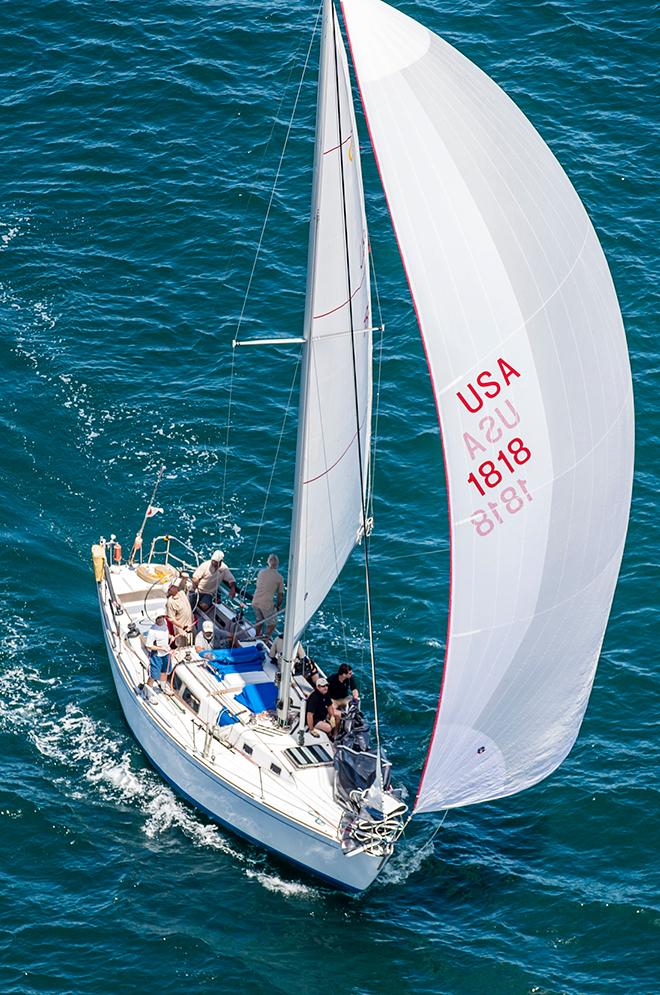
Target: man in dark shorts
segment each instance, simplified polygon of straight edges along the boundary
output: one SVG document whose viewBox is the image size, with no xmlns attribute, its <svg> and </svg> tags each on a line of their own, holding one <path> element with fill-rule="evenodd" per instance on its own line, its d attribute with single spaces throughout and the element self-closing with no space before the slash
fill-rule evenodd
<svg viewBox="0 0 660 995">
<path fill-rule="evenodd" d="M 354 680 L 352 668 L 348 664 L 344 663 L 340 665 L 337 673 L 332 675 L 329 680 L 329 691 L 333 705 L 339 708 L 347 705 L 351 696 L 355 701 L 359 700 L 359 693 L 356 681 Z"/>
<path fill-rule="evenodd" d="M 306 705 L 306 720 L 308 731 L 318 735 L 318 730 L 323 731 L 331 737 L 337 722 L 335 711 L 328 689 L 328 680 L 321 675 L 317 681 L 315 690 L 310 693 Z"/>
<path fill-rule="evenodd" d="M 148 631 L 145 638 L 145 645 L 148 653 L 149 663 L 149 673 L 143 689 L 143 695 L 147 700 L 152 702 L 156 700 L 153 689 L 159 686 L 164 690 L 167 685 L 167 678 L 170 671 L 171 658 L 170 649 L 170 637 L 166 622 L 166 615 L 163 611 L 156 615 L 155 621 Z"/>
</svg>

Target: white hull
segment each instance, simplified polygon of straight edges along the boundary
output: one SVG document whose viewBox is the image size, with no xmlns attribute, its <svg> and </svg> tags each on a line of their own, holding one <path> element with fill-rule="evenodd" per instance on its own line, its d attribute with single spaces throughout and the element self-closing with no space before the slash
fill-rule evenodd
<svg viewBox="0 0 660 995">
<path fill-rule="evenodd" d="M 163 709 L 168 703 L 163 697 L 157 705 L 148 703 L 140 692 L 134 669 L 127 665 L 119 638 L 113 630 L 114 617 L 102 583 L 99 590 L 104 635 L 113 677 L 121 705 L 130 729 L 151 763 L 176 792 L 207 816 L 233 832 L 336 887 L 351 892 L 360 892 L 369 887 L 385 864 L 387 857 L 378 857 L 363 853 L 348 858 L 342 850 L 338 836 L 330 840 L 326 826 L 324 833 L 317 832 L 260 800 L 223 777 L 214 764 L 199 752 L 182 747 L 168 732 L 168 719 Z"/>
</svg>

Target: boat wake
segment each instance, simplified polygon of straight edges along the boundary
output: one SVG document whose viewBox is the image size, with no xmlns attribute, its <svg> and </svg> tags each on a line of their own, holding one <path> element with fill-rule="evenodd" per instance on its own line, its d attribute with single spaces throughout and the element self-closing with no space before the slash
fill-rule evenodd
<svg viewBox="0 0 660 995">
<path fill-rule="evenodd" d="M 56 690 L 62 686 L 61 678 L 43 677 L 37 669 L 24 664 L 16 664 L 0 672 L 0 731 L 22 735 L 46 759 L 59 765 L 65 772 L 57 784 L 65 787 L 71 798 L 78 800 L 86 797 L 85 785 L 90 786 L 103 801 L 113 805 L 124 804 L 137 809 L 143 817 L 142 831 L 150 841 L 177 830 L 195 846 L 210 849 L 227 855 L 241 865 L 246 876 L 267 890 L 289 897 L 308 897 L 317 894 L 314 888 L 297 881 L 288 881 L 263 866 L 263 859 L 238 850 L 215 824 L 205 821 L 184 803 L 148 768 L 136 769 L 134 756 L 126 739 L 113 733 L 108 726 L 92 717 L 79 705 L 69 702 L 61 709 L 54 701 Z M 21 636 L 21 626 L 15 624 L 13 639 L 3 641 L 4 655 L 22 656 L 29 650 Z"/>
<path fill-rule="evenodd" d="M 434 835 L 420 846 L 415 840 L 406 840 L 399 843 L 395 852 L 388 862 L 375 883 L 374 888 L 388 887 L 405 883 L 409 877 L 419 871 L 424 862 L 434 856 Z"/>
<path fill-rule="evenodd" d="M 274 873 L 261 870 L 246 869 L 246 876 L 255 879 L 268 891 L 281 894 L 287 897 L 302 897 L 307 898 L 319 896 L 320 892 L 316 888 L 298 881 L 288 881 L 280 877 Z"/>
</svg>

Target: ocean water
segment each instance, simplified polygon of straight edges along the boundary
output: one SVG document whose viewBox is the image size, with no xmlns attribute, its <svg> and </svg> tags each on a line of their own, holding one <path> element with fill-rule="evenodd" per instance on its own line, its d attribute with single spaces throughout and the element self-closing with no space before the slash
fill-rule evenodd
<svg viewBox="0 0 660 995">
<path fill-rule="evenodd" d="M 0 629 L 0 993 L 246 992 L 461 993 L 660 993 L 660 953 L 657 695 L 659 502 L 657 384 L 658 7 L 638 0 L 534 3 L 407 0 L 399 5 L 476 60 L 517 101 L 559 157 L 591 214 L 612 268 L 625 319 L 634 375 L 638 426 L 634 503 L 627 550 L 590 706 L 577 745 L 561 769 L 543 784 L 515 798 L 450 813 L 434 840 L 435 818 L 420 818 L 374 888 L 358 900 L 332 893 L 215 827 L 177 799 L 149 767 L 122 720 L 101 638 L 88 548 L 101 532 L 131 543 L 161 461 L 168 469 L 158 498 L 166 513 L 152 524 L 208 551 L 220 544 L 241 577 L 274 548 L 286 561 L 296 418 L 288 403 L 296 368 L 296 349 L 240 350 L 236 357 L 226 478 L 225 447 L 231 348 L 316 12 L 316 4 L 219 0 L 18 0 L 0 5 L 0 325 L 2 332 L 2 625 Z M 433 718 L 446 626 L 448 540 L 435 411 L 412 310 L 363 125 L 362 136 L 371 238 L 387 330 L 383 344 L 373 563 L 383 734 L 400 779 L 414 792 Z M 243 334 L 299 335 L 303 308 L 315 92 L 312 56 L 242 323 Z M 359 564 L 355 560 L 309 630 L 309 644 L 340 660 L 344 646 L 361 655 L 363 623 Z M 272 488 L 267 485 L 282 433 Z"/>
</svg>

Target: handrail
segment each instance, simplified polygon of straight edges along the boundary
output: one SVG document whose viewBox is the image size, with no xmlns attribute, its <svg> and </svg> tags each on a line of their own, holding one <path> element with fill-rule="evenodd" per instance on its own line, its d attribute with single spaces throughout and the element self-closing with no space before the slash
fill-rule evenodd
<svg viewBox="0 0 660 995">
<path fill-rule="evenodd" d="M 200 562 L 200 557 L 196 550 L 178 537 L 170 534 L 158 535 L 152 540 L 146 564 L 151 564 L 156 556 L 163 556 L 165 565 L 172 561 L 183 568 L 194 572 Z M 252 602 L 253 591 L 247 589 L 247 585 L 242 587 L 238 584 L 235 598 L 227 597 L 227 601 L 237 611 L 247 603 Z M 172 543 L 176 543 L 194 557 L 194 563 L 190 563 L 183 557 L 172 552 L 171 547 Z M 229 594 L 230 586 L 223 581 L 220 585 L 225 593 Z M 163 549 L 156 548 L 159 541 L 165 545 Z M 283 609 L 274 614 L 283 614 Z"/>
<path fill-rule="evenodd" d="M 161 550 L 156 550 L 156 544 L 161 541 L 165 544 L 164 555 L 166 564 L 172 559 L 186 568 L 194 570 L 199 565 L 200 559 L 198 553 L 190 546 L 182 540 L 172 535 L 166 534 L 157 536 L 152 541 L 147 562 L 149 565 L 152 561 L 155 553 L 160 554 Z M 181 556 L 177 555 L 171 551 L 171 544 L 175 542 L 193 556 L 195 561 L 194 564 L 190 563 Z"/>
</svg>

